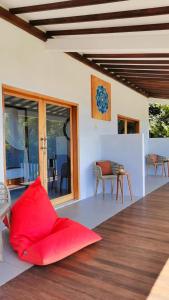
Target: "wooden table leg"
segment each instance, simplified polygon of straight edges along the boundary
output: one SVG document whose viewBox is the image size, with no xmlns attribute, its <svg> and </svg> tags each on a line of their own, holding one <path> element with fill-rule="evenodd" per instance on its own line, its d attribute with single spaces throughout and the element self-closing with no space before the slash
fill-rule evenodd
<svg viewBox="0 0 169 300">
<path fill-rule="evenodd" d="M 122 203 L 124 203 L 124 182 L 123 175 L 120 175 L 119 178 L 121 192 L 122 198 Z"/>
<path fill-rule="evenodd" d="M 131 200 L 131 202 L 133 198 L 132 193 L 131 184 L 130 179 L 128 174 L 126 174 L 127 178 L 128 186 L 130 194 Z"/>
</svg>

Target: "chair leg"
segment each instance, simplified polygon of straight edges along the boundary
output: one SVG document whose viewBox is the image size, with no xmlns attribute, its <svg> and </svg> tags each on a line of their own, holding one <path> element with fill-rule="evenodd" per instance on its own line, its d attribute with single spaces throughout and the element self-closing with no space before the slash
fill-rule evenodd
<svg viewBox="0 0 169 300">
<path fill-rule="evenodd" d="M 128 187 L 129 189 L 131 200 L 132 202 L 133 199 L 131 185 L 131 183 L 129 175 L 127 173 L 126 177 L 127 176 Z"/>
<path fill-rule="evenodd" d="M 158 165 L 156 164 L 154 165 L 155 169 L 155 176 L 157 176 Z"/>
<path fill-rule="evenodd" d="M 162 176 L 165 176 L 166 178 L 166 174 L 165 163 L 163 161 L 162 166 Z"/>
<path fill-rule="evenodd" d="M 106 180 L 102 179 L 102 184 L 103 190 L 103 194 L 105 194 L 105 181 Z"/>
<path fill-rule="evenodd" d="M 116 184 L 116 202 L 118 200 L 119 194 L 119 175 L 117 175 Z"/>
<path fill-rule="evenodd" d="M 149 168 L 148 163 L 146 167 L 147 177 L 149 174 Z"/>
<path fill-rule="evenodd" d="M 10 213 L 9 211 L 6 215 L 8 226 L 9 230 L 11 226 L 10 225 Z"/>
<path fill-rule="evenodd" d="M 0 260 L 2 263 L 3 259 L 3 242 L 2 231 L 0 231 Z"/>
<path fill-rule="evenodd" d="M 98 187 L 99 183 L 99 179 L 97 177 L 96 182 L 96 186 L 95 195 L 97 195 Z"/>
<path fill-rule="evenodd" d="M 111 192 L 113 195 L 114 187 L 114 180 L 112 178 L 111 185 Z"/>
</svg>

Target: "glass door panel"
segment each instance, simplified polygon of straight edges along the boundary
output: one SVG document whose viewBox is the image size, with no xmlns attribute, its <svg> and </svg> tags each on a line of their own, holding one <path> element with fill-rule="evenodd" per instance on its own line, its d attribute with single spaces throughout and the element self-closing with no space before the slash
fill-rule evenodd
<svg viewBox="0 0 169 300">
<path fill-rule="evenodd" d="M 58 198 L 72 193 L 71 174 L 71 128 L 70 130 L 71 109 L 66 107 L 50 104 L 46 104 L 46 140 L 44 141 L 44 145 L 46 141 L 47 153 L 47 186 L 48 192 L 50 199 Z"/>
<path fill-rule="evenodd" d="M 5 137 L 6 171 L 6 181 L 11 193 L 11 197 L 13 201 L 17 199 L 30 184 L 32 182 L 36 179 L 39 174 L 39 160 L 38 117 L 38 103 L 34 101 L 29 100 L 12 96 L 5 95 L 4 99 L 5 121 Z"/>
</svg>

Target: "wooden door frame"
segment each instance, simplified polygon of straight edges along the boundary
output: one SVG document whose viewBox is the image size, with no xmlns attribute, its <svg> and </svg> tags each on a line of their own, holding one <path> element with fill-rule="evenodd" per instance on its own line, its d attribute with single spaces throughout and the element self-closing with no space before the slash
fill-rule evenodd
<svg viewBox="0 0 169 300">
<path fill-rule="evenodd" d="M 39 108 L 44 106 L 39 103 L 54 103 L 52 104 L 70 108 L 72 113 L 72 134 L 71 132 L 72 138 L 72 167 L 73 169 L 72 174 L 73 176 L 72 181 L 73 199 L 70 200 L 76 200 L 80 198 L 80 180 L 79 175 L 80 177 L 79 166 L 79 104 L 72 102 L 67 101 L 46 95 L 34 92 L 29 91 L 3 84 L 2 87 L 2 101 L 3 115 L 5 108 L 5 98 L 4 100 L 5 95 L 9 95 L 18 97 L 38 102 Z M 5 138 L 5 125 L 3 119 L 3 133 L 4 145 L 3 149 L 4 157 L 4 177 L 6 182 L 6 161 Z M 44 125 L 44 120 L 39 120 L 39 165 L 41 165 L 41 161 L 42 157 L 40 149 L 41 144 L 40 135 L 40 127 Z M 55 205 L 68 201 L 65 195 L 52 201 L 53 203 Z M 42 171 L 40 168 L 40 174 L 42 179 Z"/>
</svg>

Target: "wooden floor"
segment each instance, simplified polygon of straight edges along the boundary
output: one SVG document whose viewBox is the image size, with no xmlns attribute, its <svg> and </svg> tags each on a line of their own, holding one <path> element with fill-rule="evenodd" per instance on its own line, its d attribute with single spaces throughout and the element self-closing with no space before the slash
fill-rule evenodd
<svg viewBox="0 0 169 300">
<path fill-rule="evenodd" d="M 159 273 L 163 267 L 169 256 L 169 183 L 167 185 L 152 193 L 110 219 L 97 228 L 96 231 L 102 235 L 103 240 L 95 245 L 92 245 L 70 257 L 58 263 L 45 267 L 34 267 L 0 288 L 0 299 L 3 300 L 59 300 L 63 299 L 76 300 L 88 300 L 92 299 L 109 300 L 145 300 Z"/>
</svg>

